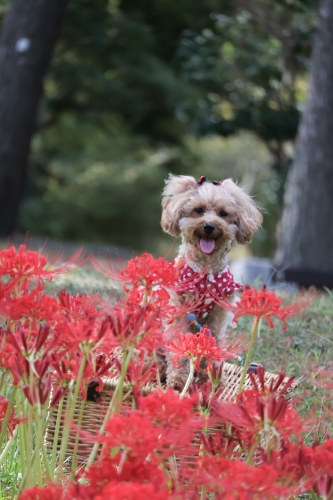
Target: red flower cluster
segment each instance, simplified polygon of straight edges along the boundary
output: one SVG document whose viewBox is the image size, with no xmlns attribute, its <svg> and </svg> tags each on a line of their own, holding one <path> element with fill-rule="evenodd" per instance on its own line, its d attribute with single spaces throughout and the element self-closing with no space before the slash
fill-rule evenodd
<svg viewBox="0 0 333 500">
<path fill-rule="evenodd" d="M 279 319 L 286 325 L 287 318 L 296 316 L 308 309 L 314 297 L 314 293 L 310 292 L 299 296 L 291 305 L 283 305 L 283 300 L 277 296 L 274 292 L 268 291 L 266 286 L 264 284 L 261 291 L 251 288 L 246 289 L 239 300 L 233 304 L 226 301 L 219 301 L 220 306 L 230 310 L 234 313 L 234 321 L 237 321 L 238 317 L 249 315 L 253 316 L 259 319 L 262 318 L 266 319 L 270 327 L 275 327 L 271 317 L 275 317 Z"/>
<path fill-rule="evenodd" d="M 124 290 L 129 292 L 128 285 L 134 288 L 143 287 L 149 290 L 156 286 L 173 287 L 178 277 L 176 268 L 174 263 L 170 263 L 163 258 L 154 259 L 152 255 L 145 253 L 140 257 L 135 257 L 128 262 L 127 267 L 121 270 L 117 273 L 111 265 L 107 262 L 99 261 L 92 257 L 92 262 L 97 269 L 111 279 L 122 282 L 124 285 Z"/>
<path fill-rule="evenodd" d="M 218 346 L 209 329 L 205 327 L 195 334 L 190 333 L 177 335 L 177 342 L 172 341 L 165 346 L 165 350 L 174 353 L 172 362 L 176 368 L 179 368 L 178 360 L 188 356 L 194 361 L 196 370 L 200 372 L 200 361 L 205 358 L 210 368 L 213 361 L 220 362 L 223 360 L 233 359 L 235 355 L 242 350 L 244 350 L 244 347 L 235 343 L 230 342 L 224 346 Z"/>
<path fill-rule="evenodd" d="M 315 493 L 329 499 L 333 499 L 333 440 L 327 439 L 321 444 L 307 445 L 304 436 L 307 426 L 285 396 L 294 380 L 282 373 L 269 384 L 265 384 L 264 370 L 259 367 L 256 375 L 250 374 L 254 389 L 242 391 L 234 401 L 225 402 L 220 400 L 224 382 L 221 361 L 232 358 L 244 349 L 242 339 L 218 345 L 206 327 L 196 335 L 179 333 L 172 342 L 164 333 L 164 325 L 171 322 L 178 310 L 170 304 L 169 289 L 173 289 L 178 278 L 174 265 L 146 254 L 130 261 L 125 269 L 117 273 L 107 265 L 93 261 L 97 267 L 110 277 L 123 282 L 127 296 L 112 307 L 97 296 L 72 296 L 63 290 L 54 298 L 45 293 L 44 282 L 78 265 L 82 255 L 77 253 L 67 265 L 49 266 L 45 257 L 21 247 L 0 252 L 0 311 L 3 327 L 0 331 L 0 367 L 3 379 L 11 377 L 13 392 L 9 391 L 9 402 L 0 396 L 0 436 L 13 432 L 17 425 L 26 425 L 23 432 L 17 432 L 29 446 L 45 440 L 38 433 L 43 426 L 49 409 L 56 406 L 67 391 L 66 418 L 58 420 L 62 427 L 61 450 L 68 439 L 65 430 L 77 433 L 78 439 L 100 445 L 94 462 L 77 472 L 73 455 L 72 478 L 61 476 L 64 457 L 60 458 L 56 482 L 44 488 L 33 487 L 22 492 L 19 500 L 105 500 L 112 497 L 121 500 L 153 498 L 159 500 L 197 500 L 205 498 L 247 500 L 256 498 L 275 499 L 310 493 Z M 174 355 L 173 364 L 177 368 L 181 359 L 188 357 L 199 372 L 201 359 L 206 359 L 210 380 L 199 387 L 193 386 L 189 396 L 169 390 L 156 390 L 145 396 L 141 392 L 146 383 L 156 379 L 156 363 L 150 357 L 155 350 L 168 351 Z M 310 295 L 300 298 L 290 306 L 285 306 L 277 296 L 264 288 L 261 292 L 247 289 L 237 305 L 227 304 L 237 318 L 245 314 L 265 319 L 272 325 L 272 316 L 286 322 L 288 317 L 297 314 L 309 304 Z M 118 376 L 117 387 L 111 398 L 110 411 L 100 433 L 93 435 L 73 424 L 78 400 L 86 397 L 91 384 L 100 392 L 104 376 Z M 40 450 L 33 451 L 39 484 L 43 481 Z M 27 469 L 32 476 L 35 469 L 31 461 Z M 25 400 L 22 407 L 14 408 L 17 400 Z M 14 414 L 28 416 L 23 422 Z M 21 473 L 23 489 L 27 474 Z M 1 441 L 1 453 L 6 449 Z M 37 483 L 29 477 L 30 485 Z"/>
<path fill-rule="evenodd" d="M 51 280 L 56 276 L 64 274 L 71 271 L 83 264 L 83 250 L 78 250 L 65 264 L 57 264 L 61 260 L 61 256 L 53 264 L 49 264 L 47 258 L 34 251 L 27 250 L 25 245 L 20 245 L 18 252 L 13 245 L 10 249 L 1 250 L 0 255 L 0 278 L 7 277 L 14 283 L 20 282 L 21 289 L 26 289 L 31 279 L 35 280 L 39 283 L 45 280 Z"/>
</svg>

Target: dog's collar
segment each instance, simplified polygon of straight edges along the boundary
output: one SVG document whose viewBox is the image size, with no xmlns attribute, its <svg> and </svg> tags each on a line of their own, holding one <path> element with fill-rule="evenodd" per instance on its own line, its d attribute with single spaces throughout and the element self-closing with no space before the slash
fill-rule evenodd
<svg viewBox="0 0 333 500">
<path fill-rule="evenodd" d="M 186 265 L 187 266 L 195 273 L 197 273 L 202 276 L 206 275 L 208 280 L 209 281 L 213 282 L 214 280 L 214 275 L 218 275 L 223 273 L 230 269 L 228 265 L 227 265 L 221 270 L 217 273 L 213 273 L 211 269 L 209 269 L 208 273 L 204 273 L 202 269 L 197 264 L 192 261 L 186 261 L 186 260 L 183 256 L 179 256 L 175 259 L 175 263 L 178 268 L 181 268 Z"/>
<path fill-rule="evenodd" d="M 193 313 L 197 316 L 205 318 L 210 313 L 214 306 L 218 301 L 223 300 L 237 291 L 242 293 L 244 286 L 240 283 L 236 283 L 228 265 L 224 270 L 216 273 L 209 272 L 205 273 L 201 270 L 198 271 L 195 269 L 196 265 L 192 266 L 190 262 L 186 262 L 184 258 L 179 257 L 174 261 L 179 273 L 177 294 L 184 299 L 186 293 L 197 293 L 199 298 L 195 308 L 197 309 Z"/>
</svg>

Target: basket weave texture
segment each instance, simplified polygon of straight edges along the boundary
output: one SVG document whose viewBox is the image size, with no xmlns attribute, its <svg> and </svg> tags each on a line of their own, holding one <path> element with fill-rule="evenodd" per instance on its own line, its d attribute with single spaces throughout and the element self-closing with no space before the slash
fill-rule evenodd
<svg viewBox="0 0 333 500">
<path fill-rule="evenodd" d="M 115 388 L 118 382 L 118 378 L 103 378 L 104 385 L 99 402 L 89 401 L 84 401 L 84 408 L 81 422 L 79 426 L 81 430 L 89 433 L 89 435 L 97 435 L 102 424 Z M 223 368 L 222 386 L 223 390 L 219 396 L 219 400 L 228 401 L 233 402 L 236 397 L 243 368 L 234 364 L 224 363 Z M 78 401 L 74 412 L 73 423 L 68 443 L 66 458 L 70 461 L 73 454 L 77 432 L 77 426 L 74 425 L 79 423 L 79 417 L 81 405 L 81 401 Z M 78 445 L 78 464 L 84 464 L 89 456 L 93 446 L 91 437 L 85 437 L 80 433 Z M 50 416 L 45 437 L 46 446 L 50 449 L 53 445 L 57 418 L 59 411 L 59 404 Z M 66 408 L 67 398 L 65 395 L 62 406 L 61 423 L 57 443 L 57 452 L 60 451 L 64 421 L 64 408 Z M 157 385 L 152 383 L 144 386 L 140 391 L 146 395 L 157 389 Z M 273 380 L 277 379 L 278 375 L 265 371 L 265 385 L 267 385 Z M 290 399 L 294 390 L 299 384 L 296 379 L 286 393 L 287 399 Z M 250 377 L 247 374 L 244 383 L 243 390 L 252 389 L 252 385 Z M 132 398 L 129 396 L 121 406 L 125 409 L 131 408 L 132 402 Z M 124 394 L 131 388 L 128 385 L 124 384 Z"/>
</svg>

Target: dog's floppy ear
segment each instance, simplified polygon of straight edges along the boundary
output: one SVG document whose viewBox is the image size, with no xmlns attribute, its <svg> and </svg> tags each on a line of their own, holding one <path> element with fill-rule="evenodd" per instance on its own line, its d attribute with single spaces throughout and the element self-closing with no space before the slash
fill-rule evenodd
<svg viewBox="0 0 333 500">
<path fill-rule="evenodd" d="M 172 236 L 176 237 L 180 235 L 179 221 L 181 217 L 185 199 L 187 198 L 191 191 L 197 188 L 197 183 L 193 176 L 175 176 L 170 173 L 169 179 L 165 181 L 165 187 L 163 193 L 164 197 L 162 201 L 162 215 L 161 224 L 163 231 L 164 231 Z"/>
<path fill-rule="evenodd" d="M 168 233 L 172 236 L 176 237 L 180 235 L 179 220 L 181 218 L 180 211 L 180 206 L 177 207 L 177 201 L 175 204 L 175 199 L 171 197 L 164 197 L 162 201 L 162 211 L 161 226 L 164 232 Z"/>
<path fill-rule="evenodd" d="M 197 187 L 197 183 L 194 177 L 181 175 L 177 176 L 169 174 L 169 178 L 165 182 L 165 187 L 163 192 L 163 196 L 175 196 L 186 192 Z"/>
<path fill-rule="evenodd" d="M 241 244 L 245 244 L 250 242 L 254 233 L 258 230 L 262 223 L 263 217 L 255 203 L 250 196 L 245 193 L 243 189 L 235 184 L 230 178 L 222 182 L 222 185 L 227 192 L 235 199 L 237 207 L 237 212 L 238 218 L 237 222 L 238 230 L 236 236 L 236 241 Z"/>
</svg>

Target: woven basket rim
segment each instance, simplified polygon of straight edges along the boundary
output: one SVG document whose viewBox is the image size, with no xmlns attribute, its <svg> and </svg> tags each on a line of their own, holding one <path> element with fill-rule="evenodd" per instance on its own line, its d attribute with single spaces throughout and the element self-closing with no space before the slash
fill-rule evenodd
<svg viewBox="0 0 333 500">
<path fill-rule="evenodd" d="M 236 386 L 243 371 L 243 366 L 227 362 L 223 362 L 223 375 L 235 376 L 234 384 L 225 387 L 224 389 L 230 394 L 235 392 L 231 390 Z M 103 388 L 101 392 L 107 392 L 115 389 L 119 380 L 119 377 L 102 377 Z M 166 390 L 167 386 L 163 384 L 159 387 L 158 383 L 155 381 L 146 383 L 139 391 L 144 394 L 149 394 L 158 389 Z M 265 382 L 269 381 L 273 378 L 277 378 L 280 373 L 275 373 L 265 370 Z M 301 381 L 301 378 L 295 378 L 292 383 L 288 392 L 294 391 L 299 385 Z M 243 389 L 246 389 L 249 385 L 252 387 L 251 379 L 247 373 Z M 125 391 L 132 390 L 133 385 L 125 381 L 123 387 Z M 290 376 L 286 375 L 280 384 L 283 384 L 289 380 Z"/>
</svg>

